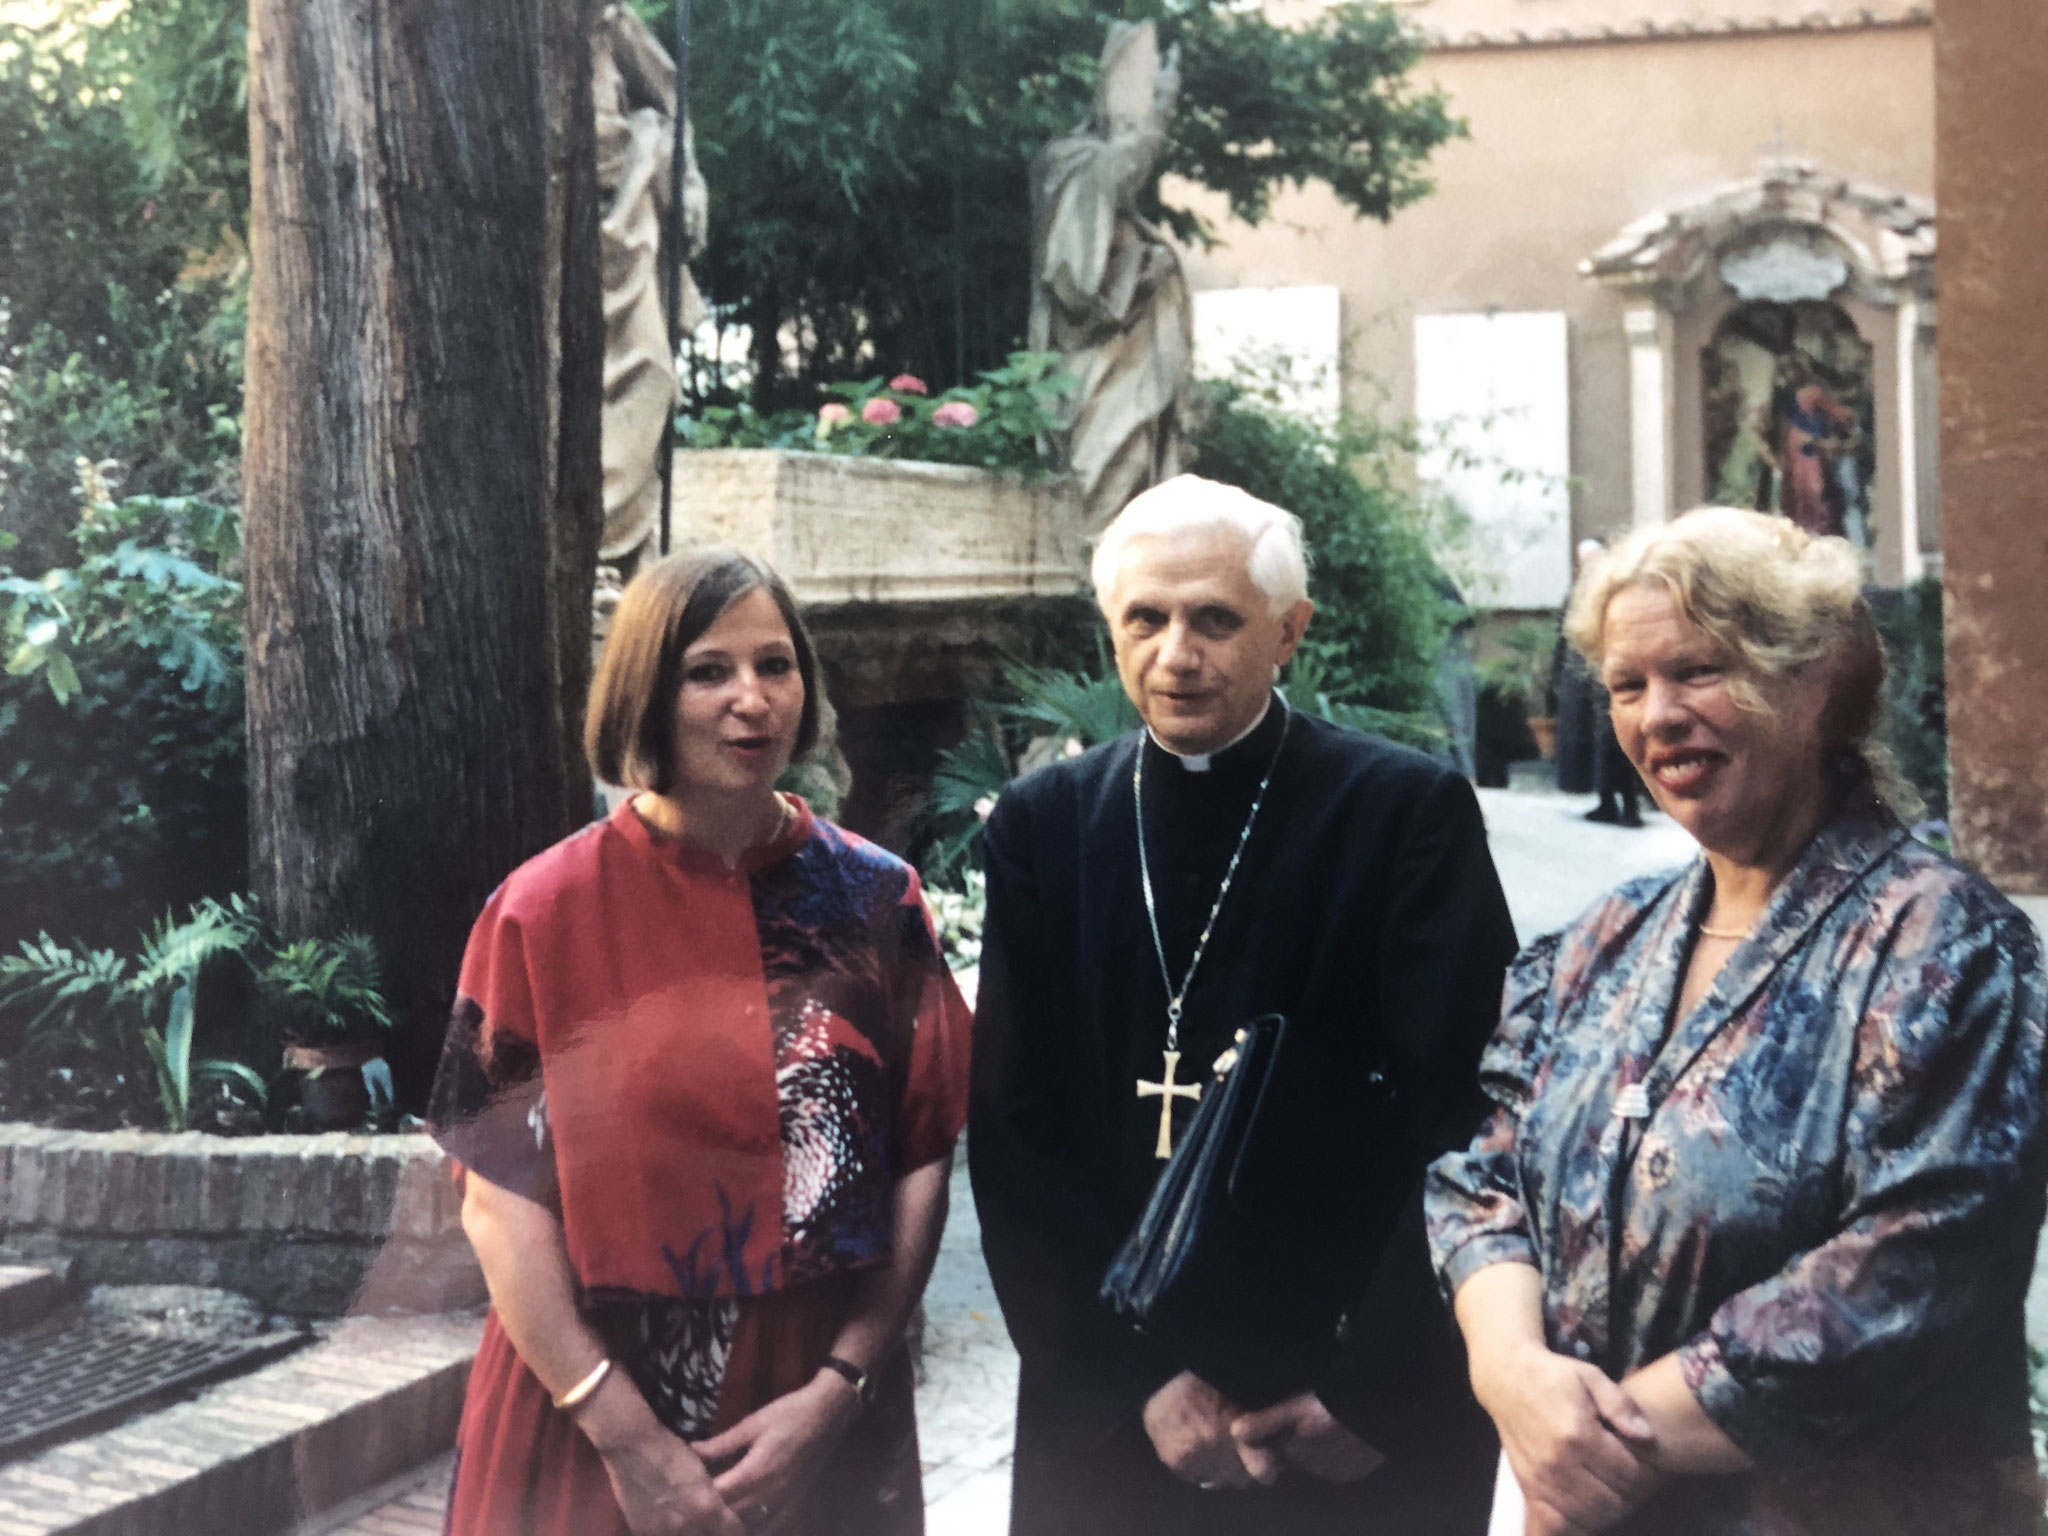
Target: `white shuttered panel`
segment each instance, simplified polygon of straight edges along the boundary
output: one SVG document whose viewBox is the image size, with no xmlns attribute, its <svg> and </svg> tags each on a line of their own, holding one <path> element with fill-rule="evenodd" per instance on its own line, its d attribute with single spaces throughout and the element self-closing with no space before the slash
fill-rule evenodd
<svg viewBox="0 0 2048 1536">
<path fill-rule="evenodd" d="M 1415 409 L 1426 447 L 1421 473 L 1451 495 L 1473 519 L 1473 557 L 1480 579 L 1469 599 L 1483 606 L 1529 609 L 1561 606 L 1570 583 L 1569 424 L 1566 316 L 1560 312 L 1428 314 L 1415 319 Z"/>
</svg>

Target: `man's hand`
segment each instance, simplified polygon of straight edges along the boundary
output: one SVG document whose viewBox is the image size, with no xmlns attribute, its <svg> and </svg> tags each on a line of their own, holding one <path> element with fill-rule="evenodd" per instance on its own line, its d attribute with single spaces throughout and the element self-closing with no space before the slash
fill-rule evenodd
<svg viewBox="0 0 2048 1536">
<path fill-rule="evenodd" d="M 1255 1413 L 1240 1415 L 1230 1426 L 1241 1460 L 1257 1482 L 1270 1485 L 1288 1465 L 1333 1484 L 1353 1482 L 1367 1477 L 1381 1465 L 1385 1457 L 1339 1422 L 1313 1392 L 1305 1392 Z"/>
<path fill-rule="evenodd" d="M 1230 1430 L 1240 1411 L 1212 1386 L 1186 1370 L 1161 1387 L 1145 1405 L 1143 1425 L 1161 1462 L 1178 1477 L 1199 1487 L 1246 1487 L 1253 1481 Z"/>
</svg>

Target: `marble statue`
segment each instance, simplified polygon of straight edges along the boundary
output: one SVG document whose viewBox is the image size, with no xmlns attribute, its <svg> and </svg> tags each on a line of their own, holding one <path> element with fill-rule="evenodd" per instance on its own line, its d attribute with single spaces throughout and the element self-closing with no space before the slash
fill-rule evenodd
<svg viewBox="0 0 2048 1536">
<path fill-rule="evenodd" d="M 1109 30 L 1092 117 L 1072 135 L 1049 142 L 1031 161 L 1034 266 L 1028 342 L 1033 350 L 1059 352 L 1076 381 L 1054 446 L 1079 482 L 1087 528 L 1096 532 L 1136 493 L 1181 471 L 1191 459 L 1185 424 L 1193 353 L 1192 303 L 1179 258 L 1160 231 L 1136 212 L 1136 197 L 1154 171 L 1174 109 L 1179 85 L 1178 48 L 1161 60 L 1154 24 L 1117 22 Z"/>
<path fill-rule="evenodd" d="M 676 96 L 674 63 L 646 25 L 622 2 L 602 9 L 592 40 L 605 328 L 602 437 L 604 523 L 599 557 L 613 583 L 626 577 L 658 541 L 659 446 L 676 391 L 675 363 L 662 301 L 661 236 L 670 198 Z M 686 123 L 684 193 L 686 257 L 701 252 L 708 225 L 707 195 Z M 687 333 L 704 319 L 704 306 L 686 267 L 681 274 L 681 329 Z"/>
</svg>

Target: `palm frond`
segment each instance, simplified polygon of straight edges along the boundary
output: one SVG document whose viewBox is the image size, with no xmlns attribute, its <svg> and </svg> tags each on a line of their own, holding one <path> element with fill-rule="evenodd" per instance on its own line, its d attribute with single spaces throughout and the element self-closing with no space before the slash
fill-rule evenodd
<svg viewBox="0 0 2048 1536">
<path fill-rule="evenodd" d="M 392 1020 L 381 990 L 381 973 L 373 942 L 366 934 L 350 932 L 330 941 L 305 939 L 279 946 L 257 972 L 259 987 L 324 1030 L 343 1032 L 364 1024 L 389 1029 Z"/>
<path fill-rule="evenodd" d="M 1003 670 L 1007 684 L 1019 694 L 1019 701 L 1004 710 L 1015 718 L 1052 727 L 1053 731 L 1091 746 L 1118 738 L 1137 727 L 1138 717 L 1114 671 L 1095 676 L 1008 663 Z"/>
<path fill-rule="evenodd" d="M 73 949 L 42 933 L 36 941 L 22 941 L 16 954 L 0 957 L 0 1015 L 16 1015 L 33 1010 L 18 1028 L 23 1043 L 66 1030 L 96 1044 L 106 1020 L 121 1009 L 131 986 L 126 959 L 111 950 Z"/>
<path fill-rule="evenodd" d="M 979 802 L 997 795 L 1011 778 L 1012 766 L 992 720 L 977 720 L 965 739 L 941 752 L 933 776 L 929 804 L 932 814 L 943 816 L 975 812 Z"/>
<path fill-rule="evenodd" d="M 146 939 L 139 954 L 134 988 L 146 992 L 168 985 L 188 983 L 211 960 L 224 954 L 246 955 L 261 933 L 252 906 L 244 897 L 236 896 L 226 905 L 208 897 L 194 906 L 184 922 L 174 924 L 166 913 Z"/>
</svg>

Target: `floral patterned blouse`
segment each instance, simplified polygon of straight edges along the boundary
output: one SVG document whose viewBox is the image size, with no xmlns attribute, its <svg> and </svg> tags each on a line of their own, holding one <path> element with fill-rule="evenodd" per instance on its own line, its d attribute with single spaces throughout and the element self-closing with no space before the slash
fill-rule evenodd
<svg viewBox="0 0 2048 1536">
<path fill-rule="evenodd" d="M 1426 1193 L 1431 1245 L 1447 1295 L 1480 1267 L 1509 1260 L 1541 1269 L 1548 1344 L 1620 1377 L 1675 1350 L 1702 1409 L 1759 1467 L 1755 1475 L 1675 1480 L 1622 1529 L 1658 1533 L 2032 1531 L 2024 1306 L 2044 1201 L 2044 985 L 2040 941 L 2026 918 L 1985 883 L 1912 840 L 1888 813 L 1862 808 L 1824 826 L 1692 1012 L 1674 1020 L 1679 984 L 1713 890 L 1706 863 L 1621 886 L 1563 932 L 1536 940 L 1509 971 L 1502 1022 L 1481 1067 L 1495 1110 L 1469 1149 L 1434 1164 Z"/>
</svg>

